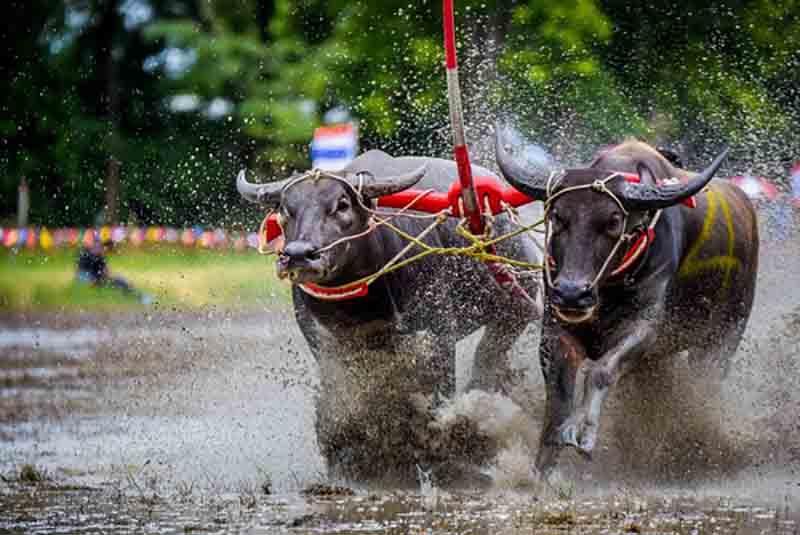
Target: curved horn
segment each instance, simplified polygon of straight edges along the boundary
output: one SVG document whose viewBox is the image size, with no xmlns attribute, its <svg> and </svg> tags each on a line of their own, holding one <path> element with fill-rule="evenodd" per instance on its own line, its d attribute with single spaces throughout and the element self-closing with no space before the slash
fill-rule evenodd
<svg viewBox="0 0 800 535">
<path fill-rule="evenodd" d="M 664 208 L 674 205 L 700 192 L 712 178 L 728 154 L 729 149 L 725 148 L 705 170 L 690 179 L 688 183 L 682 183 L 657 186 L 641 183 L 624 182 L 619 196 L 625 207 L 631 210 L 650 210 Z"/>
<path fill-rule="evenodd" d="M 427 164 L 424 164 L 415 170 L 405 174 L 389 177 L 383 177 L 372 182 L 365 183 L 362 188 L 362 195 L 366 198 L 370 199 L 393 194 L 410 188 L 417 184 L 427 172 Z"/>
<path fill-rule="evenodd" d="M 261 204 L 262 206 L 276 208 L 280 203 L 280 196 L 284 181 L 266 184 L 259 184 L 249 183 L 246 179 L 246 172 L 243 168 L 237 176 L 236 183 L 237 189 L 242 197 L 251 202 Z"/>
<path fill-rule="evenodd" d="M 504 178 L 516 189 L 535 199 L 545 200 L 546 195 L 546 187 L 549 171 L 545 174 L 540 175 L 529 171 L 518 164 L 511 155 L 506 152 L 499 128 L 496 137 L 496 145 L 495 150 L 497 163 Z"/>
</svg>

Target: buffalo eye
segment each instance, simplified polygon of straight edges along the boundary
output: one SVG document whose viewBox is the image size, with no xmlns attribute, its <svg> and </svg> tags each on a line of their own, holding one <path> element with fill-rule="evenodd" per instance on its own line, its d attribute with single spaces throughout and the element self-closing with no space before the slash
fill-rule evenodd
<svg viewBox="0 0 800 535">
<path fill-rule="evenodd" d="M 336 207 L 336 212 L 340 213 L 345 212 L 349 210 L 351 206 L 350 200 L 346 197 L 343 197 L 338 200 Z"/>
<path fill-rule="evenodd" d="M 552 210 L 550 214 L 550 218 L 551 229 L 554 234 L 563 230 L 567 227 L 567 220 L 556 211 Z"/>
<path fill-rule="evenodd" d="M 606 228 L 605 230 L 608 235 L 615 238 L 619 237 L 623 231 L 623 218 L 621 213 L 615 212 L 610 217 L 606 223 Z"/>
</svg>

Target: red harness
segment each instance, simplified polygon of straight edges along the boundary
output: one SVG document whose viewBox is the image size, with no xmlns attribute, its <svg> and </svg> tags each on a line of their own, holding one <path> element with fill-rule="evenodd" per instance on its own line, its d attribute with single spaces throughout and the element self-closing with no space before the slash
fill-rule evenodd
<svg viewBox="0 0 800 535">
<path fill-rule="evenodd" d="M 449 207 L 453 215 L 459 216 L 461 184 L 456 181 L 447 193 L 433 192 L 421 197 L 419 191 L 407 190 L 378 200 L 378 205 L 390 207 L 404 207 L 415 198 L 419 196 L 419 202 L 415 204 L 415 209 L 436 212 Z M 519 206 L 535 200 L 510 187 L 505 187 L 498 181 L 490 177 L 475 177 L 474 181 L 478 197 L 491 212 L 496 215 L 505 209 L 504 205 Z M 361 282 L 334 287 L 326 287 L 311 283 L 300 283 L 300 288 L 306 293 L 314 298 L 326 301 L 342 301 L 367 296 L 369 289 L 366 283 Z M 639 231 L 639 235 L 625 254 L 619 266 L 612 271 L 611 276 L 619 275 L 631 267 L 646 251 L 655 239 L 655 225 L 659 218 L 655 214 L 648 227 Z M 278 215 L 273 213 L 267 216 L 262 226 L 262 243 L 273 250 L 279 252 L 283 246 L 282 238 L 283 232 L 278 220 Z M 638 174 L 619 173 L 625 181 L 639 183 L 641 180 Z M 694 208 L 696 204 L 694 197 L 690 197 L 681 202 L 688 207 Z M 548 256 L 548 261 L 552 262 L 552 258 Z"/>
<path fill-rule="evenodd" d="M 389 196 L 381 197 L 378 201 L 379 206 L 395 208 L 404 208 L 413 202 L 413 209 L 431 213 L 436 213 L 449 208 L 451 215 L 458 217 L 461 213 L 462 184 L 456 180 L 446 193 L 433 191 L 427 192 L 412 189 L 399 192 Z M 491 177 L 475 176 L 473 182 L 479 200 L 489 213 L 496 215 L 504 211 L 507 205 L 517 207 L 535 200 Z M 317 299 L 328 301 L 344 301 L 368 295 L 368 284 L 360 282 L 335 287 L 322 286 L 312 283 L 300 283 L 300 288 L 309 295 Z M 262 226 L 259 250 L 262 251 L 267 248 L 279 253 L 283 246 L 282 238 L 283 232 L 278 219 L 278 214 L 267 214 Z M 493 274 L 501 285 L 511 285 L 508 275 L 502 277 L 499 270 L 494 270 Z"/>
<path fill-rule="evenodd" d="M 639 231 L 639 235 L 625 254 L 619 266 L 611 272 L 610 277 L 616 276 L 624 272 L 634 264 L 655 240 L 655 226 L 662 211 L 658 211 L 653 217 L 647 228 Z"/>
</svg>

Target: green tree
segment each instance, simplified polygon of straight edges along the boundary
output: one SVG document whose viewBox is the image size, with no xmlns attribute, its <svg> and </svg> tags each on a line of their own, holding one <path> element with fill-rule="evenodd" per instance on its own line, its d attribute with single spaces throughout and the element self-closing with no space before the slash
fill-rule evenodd
<svg viewBox="0 0 800 535">
<path fill-rule="evenodd" d="M 17 181 L 27 175 L 32 188 L 32 221 L 50 224 L 91 224 L 104 204 L 112 208 L 106 215 L 114 220 L 114 199 L 119 198 L 119 217 L 125 221 L 136 211 L 150 220 L 171 224 L 237 224 L 255 219 L 257 211 L 243 205 L 233 187 L 233 175 L 244 165 L 268 179 L 309 165 L 308 141 L 326 110 L 343 105 L 359 122 L 362 149 L 380 147 L 390 152 L 448 156 L 450 144 L 442 45 L 440 2 L 324 0 L 12 0 L 18 31 L 3 30 L 15 48 L 2 54 L 4 92 L 0 96 L 0 213 L 6 219 L 14 213 Z M 465 0 L 456 2 L 460 61 L 469 139 L 476 161 L 492 164 L 492 124 L 508 119 L 570 163 L 584 162 L 597 147 L 633 135 L 658 143 L 676 144 L 695 163 L 703 162 L 724 143 L 733 143 L 738 163 L 770 171 L 778 160 L 800 155 L 798 137 L 800 8 L 793 1 L 651 2 L 644 4 L 627 0 Z"/>
</svg>

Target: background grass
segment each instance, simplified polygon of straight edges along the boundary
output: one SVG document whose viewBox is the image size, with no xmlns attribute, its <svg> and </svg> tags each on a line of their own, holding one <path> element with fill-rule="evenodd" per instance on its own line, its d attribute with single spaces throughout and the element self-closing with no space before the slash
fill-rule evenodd
<svg viewBox="0 0 800 535">
<path fill-rule="evenodd" d="M 238 306 L 246 307 L 288 303 L 289 299 L 289 287 L 276 278 L 272 257 L 259 256 L 254 250 L 241 253 L 198 249 L 159 244 L 140 248 L 120 247 L 107 258 L 112 273 L 124 277 L 136 288 L 150 294 L 158 304 L 180 308 L 193 308 L 211 305 Z M 23 250 L 16 253 L 6 249 L 0 249 L 0 308 L 13 309 L 79 309 L 133 307 L 141 306 L 136 299 L 115 288 L 96 288 L 75 281 L 78 248 L 68 248 L 48 252 Z"/>
</svg>

